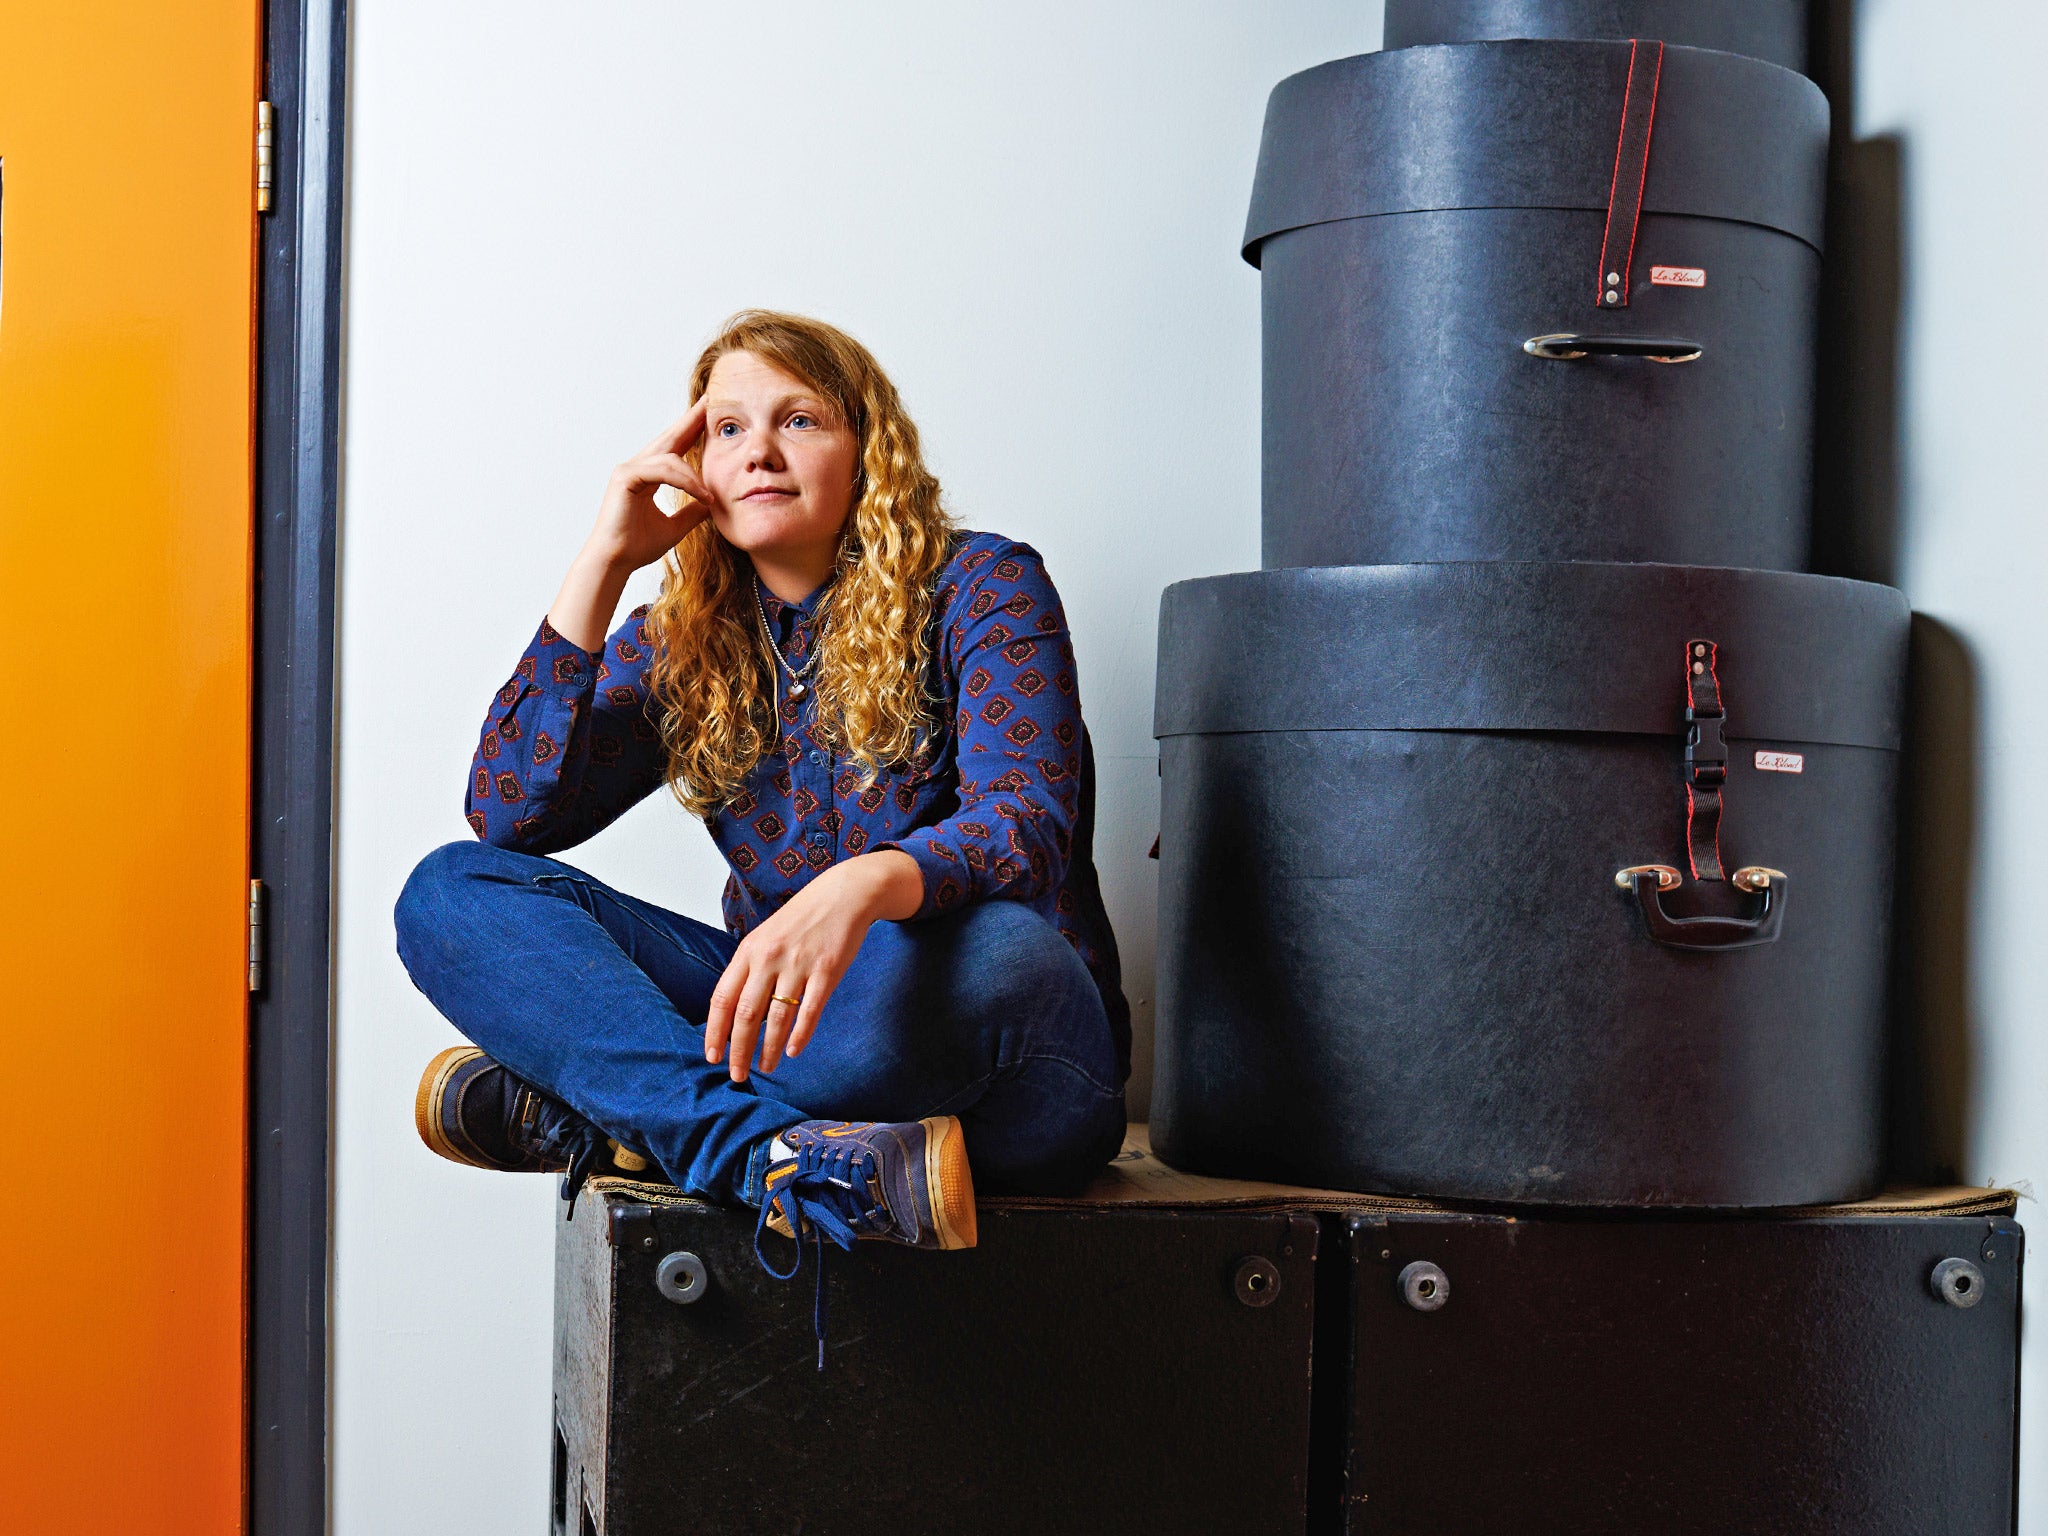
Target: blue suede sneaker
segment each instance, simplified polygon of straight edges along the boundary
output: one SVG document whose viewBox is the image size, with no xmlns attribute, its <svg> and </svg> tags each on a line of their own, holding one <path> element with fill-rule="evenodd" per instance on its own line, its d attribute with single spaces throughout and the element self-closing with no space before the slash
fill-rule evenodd
<svg viewBox="0 0 2048 1536">
<path fill-rule="evenodd" d="M 793 1279 L 802 1265 L 804 1238 L 810 1238 L 817 1260 L 814 1319 L 820 1370 L 824 1363 L 826 1298 L 823 1241 L 850 1250 L 857 1240 L 881 1240 L 926 1249 L 973 1248 L 978 1234 L 971 1175 L 959 1119 L 949 1115 L 905 1123 L 804 1121 L 779 1134 L 771 1150 L 755 1241 L 756 1254 L 765 1271 L 779 1279 Z M 795 1260 L 787 1269 L 776 1269 L 763 1249 L 762 1237 L 772 1230 L 797 1241 Z"/>
<path fill-rule="evenodd" d="M 630 1177 L 667 1182 L 644 1156 L 613 1138 L 565 1104 L 520 1079 L 475 1046 L 461 1044 L 438 1053 L 428 1065 L 416 1093 L 415 1124 L 422 1141 L 439 1156 L 466 1165 L 507 1172 L 564 1172 L 562 1196 L 572 1217 L 577 1193 L 609 1152 L 613 1169 Z"/>
</svg>

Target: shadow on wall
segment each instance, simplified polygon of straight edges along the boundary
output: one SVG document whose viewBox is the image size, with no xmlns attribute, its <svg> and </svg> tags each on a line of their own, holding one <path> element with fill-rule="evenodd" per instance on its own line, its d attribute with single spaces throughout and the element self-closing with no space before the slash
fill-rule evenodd
<svg viewBox="0 0 2048 1536">
<path fill-rule="evenodd" d="M 1968 982 L 1969 924 L 1976 828 L 1979 731 L 1977 664 L 1958 633 L 1937 621 L 1916 613 L 1912 623 L 1906 744 L 1902 762 L 1898 888 L 1895 903 L 1895 975 L 1888 1147 L 1889 1176 L 1896 1182 L 1957 1182 L 1965 1159 L 1965 1108 L 1970 1095 L 1975 1043 Z"/>
<path fill-rule="evenodd" d="M 1960 634 L 1938 621 L 1915 613 L 1910 636 L 1908 699 L 1901 764 L 1886 1169 L 1892 1183 L 1949 1182 L 1960 1176 L 1974 1047 L 1967 972 L 1980 736 L 1978 667 Z M 1908 150 L 1899 136 L 1853 139 L 1855 0 L 1814 0 L 1811 73 L 1830 98 L 1835 124 L 1821 318 L 1812 571 L 1897 585 L 1902 542 L 1899 336 L 1905 265 L 1903 208 Z"/>
</svg>

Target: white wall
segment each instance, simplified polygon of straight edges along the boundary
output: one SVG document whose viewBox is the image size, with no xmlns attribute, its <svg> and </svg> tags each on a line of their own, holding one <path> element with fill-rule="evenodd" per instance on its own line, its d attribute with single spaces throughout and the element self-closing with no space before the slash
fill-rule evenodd
<svg viewBox="0 0 2048 1536">
<path fill-rule="evenodd" d="M 591 7 L 371 0 L 355 5 L 341 640 L 333 1487 L 339 1536 L 544 1529 L 553 1195 L 548 1180 L 493 1177 L 438 1162 L 417 1145 L 408 1116 L 419 1067 L 454 1034 L 411 988 L 392 952 L 390 906 L 412 862 L 438 843 L 466 835 L 458 800 L 477 725 L 586 530 L 607 472 L 682 408 L 686 366 L 721 316 L 751 303 L 830 317 L 869 342 L 902 386 L 962 520 L 1037 543 L 1067 597 L 1102 781 L 1098 858 L 1138 1017 L 1140 1109 L 1150 1026 L 1156 785 L 1149 725 L 1157 596 L 1168 581 L 1257 565 L 1257 276 L 1236 257 L 1266 90 L 1289 71 L 1377 45 L 1377 8 L 1362 0 L 971 4 L 935 0 L 738 6 L 626 0 Z M 722 868 L 696 824 L 657 800 L 571 856 L 624 888 L 714 920 Z"/>
<path fill-rule="evenodd" d="M 2048 696 L 2039 683 L 2048 599 L 2048 500 L 2042 489 L 2048 433 L 2048 296 L 2035 269 L 2048 243 L 2048 99 L 2039 81 L 2048 53 L 2048 9 L 2035 0 L 1862 0 L 1858 6 L 1855 134 L 1898 140 L 1903 212 L 1897 577 L 1916 609 L 1948 625 L 1969 652 L 1975 684 L 1974 741 L 1942 751 L 1975 776 L 1964 1016 L 1963 1174 L 1974 1181 L 2039 1184 L 2048 1173 L 2048 1007 L 2048 945 L 2041 932 L 2043 858 L 2048 856 L 2038 781 L 2048 750 Z M 2048 1349 L 2033 1328 L 2023 1362 L 2021 1532 L 2048 1533 Z M 2030 1201 L 2019 1212 L 2040 1243 L 2048 1230 Z M 2035 1255 L 2028 1295 L 2038 1305 L 2043 1258 Z"/>
<path fill-rule="evenodd" d="M 1127 962 L 1142 1044 L 1149 1038 L 1155 785 L 1148 727 L 1157 593 L 1169 580 L 1257 564 L 1257 279 L 1235 256 L 1265 90 L 1285 72 L 1377 43 L 1369 0 L 1029 5 L 618 2 L 581 9 L 366 0 L 355 17 L 342 639 L 334 1495 L 340 1536 L 543 1528 L 552 1197 L 547 1181 L 495 1178 L 440 1164 L 416 1145 L 407 1116 L 418 1066 L 453 1034 L 411 989 L 391 952 L 389 906 L 413 859 L 464 831 L 457 798 L 476 724 L 583 534 L 607 469 L 680 408 L 686 364 L 720 315 L 753 302 L 819 312 L 869 340 L 900 381 L 964 520 L 1037 542 L 1068 596 L 1104 779 L 1099 861 Z M 1966 1177 L 2038 1181 L 2048 1169 L 2046 947 L 2032 932 L 2043 839 L 2033 783 L 2048 752 L 2048 697 L 2035 681 L 2048 567 L 2041 457 L 2048 412 L 2048 295 L 2034 276 L 2048 239 L 2048 105 L 2033 76 L 2048 53 L 2048 13 L 2034 0 L 1861 0 L 1855 131 L 1900 140 L 1905 192 L 1897 576 L 1916 606 L 1961 636 L 1975 670 L 1974 737 L 1955 756 L 1974 775 L 1963 1119 Z M 721 869 L 695 825 L 657 801 L 573 856 L 627 889 L 712 917 Z M 2028 1361 L 2022 1531 L 2048 1533 L 2048 1354 L 2035 1339 Z"/>
</svg>

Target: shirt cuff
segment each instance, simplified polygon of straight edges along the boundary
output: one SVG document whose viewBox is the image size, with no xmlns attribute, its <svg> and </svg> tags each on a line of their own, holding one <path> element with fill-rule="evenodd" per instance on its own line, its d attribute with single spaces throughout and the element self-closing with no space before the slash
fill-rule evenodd
<svg viewBox="0 0 2048 1536">
<path fill-rule="evenodd" d="M 957 909 L 966 902 L 971 894 L 964 866 L 956 849 L 933 829 L 926 828 L 905 834 L 903 838 L 879 843 L 870 848 L 869 853 L 894 849 L 903 852 L 917 864 L 923 880 L 923 896 L 919 908 L 905 921 L 917 921 Z"/>
<path fill-rule="evenodd" d="M 534 805 L 529 815 L 543 815 L 554 804 L 567 759 L 572 749 L 579 716 L 587 721 L 602 655 L 588 652 L 563 637 L 543 618 L 519 668 L 532 702 L 526 721 L 529 737 L 527 748 L 527 795 Z"/>
<path fill-rule="evenodd" d="M 536 661 L 532 682 L 564 703 L 573 702 L 594 686 L 596 674 L 601 662 L 601 652 L 588 652 L 559 634 L 544 616 L 527 653 Z"/>
</svg>

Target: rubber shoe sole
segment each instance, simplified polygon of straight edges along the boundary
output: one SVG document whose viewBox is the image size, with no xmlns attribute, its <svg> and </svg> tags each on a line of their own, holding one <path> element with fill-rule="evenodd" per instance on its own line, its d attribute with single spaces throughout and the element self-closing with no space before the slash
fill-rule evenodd
<svg viewBox="0 0 2048 1536">
<path fill-rule="evenodd" d="M 458 1139 L 444 1119 L 449 1083 L 463 1067 L 487 1055 L 474 1045 L 457 1045 L 443 1050 L 431 1060 L 421 1078 L 415 1099 L 415 1126 L 420 1139 L 434 1153 L 456 1163 L 496 1171 L 559 1172 L 559 1165 L 535 1162 L 522 1169 L 507 1169 L 504 1164 L 481 1156 Z M 665 1176 L 646 1155 L 614 1138 L 606 1137 L 611 1163 L 618 1173 L 647 1182 L 668 1183 Z"/>
<path fill-rule="evenodd" d="M 429 1150 L 446 1159 L 466 1166 L 494 1168 L 494 1164 L 481 1160 L 456 1142 L 443 1122 L 442 1115 L 448 1082 L 461 1067 L 485 1054 L 474 1045 L 458 1045 L 443 1050 L 431 1060 L 421 1078 L 416 1095 L 415 1124 L 418 1135 Z"/>
<path fill-rule="evenodd" d="M 926 1186 L 941 1250 L 972 1248 L 978 1243 L 978 1223 L 970 1170 L 961 1125 L 956 1116 L 931 1117 L 920 1122 L 926 1130 L 925 1157 Z"/>
</svg>

